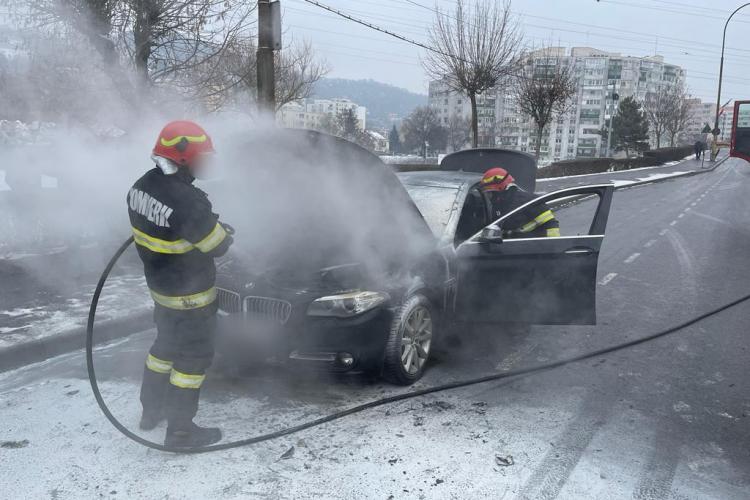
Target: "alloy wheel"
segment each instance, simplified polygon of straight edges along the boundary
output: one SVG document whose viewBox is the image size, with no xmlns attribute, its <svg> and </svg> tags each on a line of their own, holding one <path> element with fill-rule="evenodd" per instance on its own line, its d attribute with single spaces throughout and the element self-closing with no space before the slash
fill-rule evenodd
<svg viewBox="0 0 750 500">
<path fill-rule="evenodd" d="M 429 309 L 423 306 L 417 306 L 410 313 L 406 320 L 402 331 L 401 348 L 401 360 L 404 370 L 411 375 L 418 373 L 424 365 L 429 355 L 432 340 L 433 328 L 432 317 Z"/>
</svg>

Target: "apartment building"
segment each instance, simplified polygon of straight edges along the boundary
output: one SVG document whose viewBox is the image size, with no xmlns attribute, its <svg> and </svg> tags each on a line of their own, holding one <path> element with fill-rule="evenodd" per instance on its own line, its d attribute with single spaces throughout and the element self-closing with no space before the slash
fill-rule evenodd
<svg viewBox="0 0 750 500">
<path fill-rule="evenodd" d="M 681 134 L 681 139 L 686 143 L 693 143 L 698 140 L 705 140 L 705 134 L 702 132 L 707 124 L 713 130 L 715 115 L 715 103 L 705 103 L 698 99 L 689 99 L 690 107 L 690 119 L 683 134 Z"/>
<path fill-rule="evenodd" d="M 642 102 L 648 93 L 654 92 L 662 86 L 679 84 L 685 80 L 685 71 L 678 66 L 666 63 L 661 56 L 633 57 L 586 47 L 574 47 L 569 51 L 563 47 L 553 47 L 533 52 L 525 69 L 528 74 L 559 64 L 571 67 L 576 77 L 577 91 L 568 112 L 560 116 L 555 116 L 544 132 L 540 154 L 540 164 L 577 157 L 596 157 L 606 154 L 606 138 L 599 134 L 618 105 L 611 99 L 614 92 L 622 99 L 632 95 Z M 536 126 L 531 119 L 520 113 L 513 94 L 512 83 L 508 80 L 477 100 L 481 145 L 502 147 L 534 153 Z M 437 112 L 445 125 L 452 114 L 470 115 L 470 105 L 467 97 L 448 90 L 441 81 L 430 83 L 429 103 Z"/>
<path fill-rule="evenodd" d="M 451 116 L 455 115 L 465 117 L 471 117 L 471 103 L 468 96 L 451 91 L 444 81 L 430 81 L 429 88 L 428 105 L 436 111 L 443 126 L 447 126 Z M 497 109 L 498 96 L 496 90 L 477 96 L 478 139 L 479 147 L 487 147 L 494 146 L 496 141 Z"/>
<path fill-rule="evenodd" d="M 357 118 L 360 130 L 364 131 L 366 127 L 366 115 L 367 111 L 365 107 L 359 105 L 348 99 L 342 98 L 334 99 L 305 99 L 283 105 L 277 114 L 277 121 L 285 127 L 290 128 L 319 129 L 322 121 L 326 116 L 334 118 L 344 111 L 351 109 Z"/>
</svg>

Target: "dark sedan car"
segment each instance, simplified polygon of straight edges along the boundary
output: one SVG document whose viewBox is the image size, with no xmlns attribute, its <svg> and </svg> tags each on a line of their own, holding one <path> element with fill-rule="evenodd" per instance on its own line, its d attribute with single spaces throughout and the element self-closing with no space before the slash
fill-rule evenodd
<svg viewBox="0 0 750 500">
<path fill-rule="evenodd" d="M 244 228 L 237 223 L 238 236 L 246 232 L 255 245 L 241 245 L 219 264 L 218 282 L 224 349 L 242 351 L 242 346 L 284 362 L 314 364 L 338 371 L 367 371 L 379 373 L 395 384 L 409 384 L 421 378 L 433 347 L 447 327 L 456 321 L 558 324 L 591 324 L 595 322 L 595 283 L 599 250 L 603 240 L 613 189 L 610 185 L 581 187 L 544 195 L 531 203 L 562 201 L 593 195 L 599 198 L 585 233 L 552 238 L 503 239 L 502 220 L 492 221 L 488 204 L 477 188 L 481 174 L 444 171 L 395 174 L 375 156 L 349 143 L 318 134 L 288 130 L 282 138 L 263 139 L 263 145 L 294 139 L 294 146 L 267 147 L 267 151 L 283 151 L 282 158 L 268 152 L 264 162 L 268 175 L 256 172 L 253 195 L 244 194 L 250 206 L 257 195 L 265 212 Z M 304 183 L 295 183 L 295 175 L 304 175 Z M 286 180 L 277 182 L 280 168 Z"/>
</svg>

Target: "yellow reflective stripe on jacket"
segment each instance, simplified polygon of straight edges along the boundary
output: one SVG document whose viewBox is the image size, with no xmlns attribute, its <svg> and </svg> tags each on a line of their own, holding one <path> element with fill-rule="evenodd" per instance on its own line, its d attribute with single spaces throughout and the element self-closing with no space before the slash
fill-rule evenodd
<svg viewBox="0 0 750 500">
<path fill-rule="evenodd" d="M 154 355 L 149 354 L 146 361 L 146 366 L 148 369 L 157 373 L 165 374 L 171 372 L 173 364 L 171 361 L 162 360 L 153 356 Z"/>
<path fill-rule="evenodd" d="M 199 242 L 195 244 L 198 249 L 205 253 L 209 252 L 217 247 L 225 238 L 227 234 L 221 224 L 217 222 L 211 232 L 203 239 Z"/>
<path fill-rule="evenodd" d="M 188 389 L 199 389 L 201 386 L 205 378 L 205 374 L 199 375 L 195 375 L 183 373 L 173 369 L 170 376 L 170 383 L 176 387 Z"/>
<path fill-rule="evenodd" d="M 193 244 L 186 240 L 182 239 L 171 241 L 163 240 L 149 235 L 133 227 L 132 227 L 135 243 L 157 253 L 172 254 L 181 254 L 186 253 L 194 249 Z"/>
<path fill-rule="evenodd" d="M 155 302 L 163 306 L 171 309 L 184 310 L 195 309 L 207 306 L 216 300 L 217 293 L 216 288 L 213 287 L 205 291 L 190 295 L 182 296 L 168 296 L 162 295 L 152 290 L 150 292 Z"/>
<path fill-rule="evenodd" d="M 519 230 L 524 233 L 532 231 L 538 227 L 554 219 L 554 215 L 551 210 L 547 210 L 534 218 L 534 220 L 524 225 Z"/>
<path fill-rule="evenodd" d="M 559 237 L 561 236 L 560 229 L 557 227 L 553 228 L 548 228 L 546 231 L 546 236 L 549 237 Z"/>
<path fill-rule="evenodd" d="M 168 140 L 163 138 L 162 137 L 160 141 L 163 146 L 170 147 L 174 146 L 184 139 L 192 143 L 201 143 L 207 140 L 207 135 L 201 135 L 199 136 L 176 136 L 173 138 Z"/>
</svg>

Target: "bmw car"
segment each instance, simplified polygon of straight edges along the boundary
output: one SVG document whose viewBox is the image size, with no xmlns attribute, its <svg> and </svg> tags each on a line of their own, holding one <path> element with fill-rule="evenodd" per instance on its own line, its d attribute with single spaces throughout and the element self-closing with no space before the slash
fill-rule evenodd
<svg viewBox="0 0 750 500">
<path fill-rule="evenodd" d="M 396 173 L 373 154 L 349 142 L 317 132 L 286 130 L 253 138 L 231 154 L 236 155 L 233 164 L 247 165 L 218 196 L 222 218 L 237 227 L 236 244 L 218 264 L 217 284 L 221 326 L 218 349 L 248 363 L 252 354 L 284 364 L 314 366 L 340 372 L 366 372 L 378 374 L 394 384 L 410 385 L 423 375 L 435 346 L 453 325 L 467 323 L 594 324 L 597 265 L 613 192 L 612 185 L 578 187 L 547 194 L 531 202 L 562 205 L 581 198 L 593 207 L 591 220 L 554 238 L 504 239 L 503 221 L 516 212 L 494 221 L 487 201 L 478 188 L 481 163 L 494 161 L 491 155 L 466 157 L 461 161 L 474 162 L 473 171 L 454 170 Z"/>
</svg>

